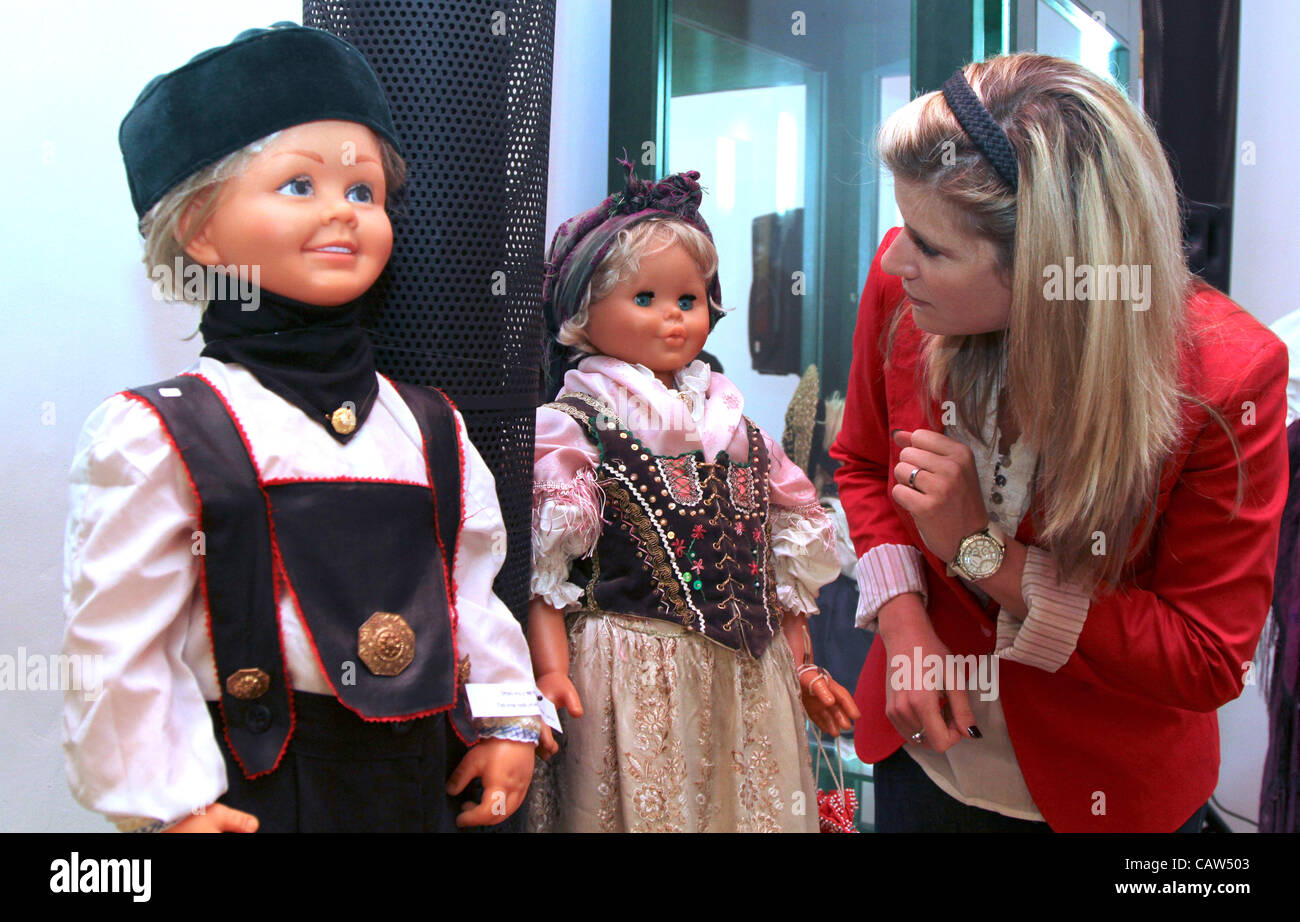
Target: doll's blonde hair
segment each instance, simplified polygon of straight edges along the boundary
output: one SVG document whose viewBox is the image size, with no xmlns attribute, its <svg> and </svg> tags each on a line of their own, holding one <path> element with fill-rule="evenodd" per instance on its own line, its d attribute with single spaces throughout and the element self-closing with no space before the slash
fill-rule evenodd
<svg viewBox="0 0 1300 922">
<path fill-rule="evenodd" d="M 281 132 L 276 131 L 197 171 L 171 189 L 140 219 L 139 230 L 144 240 L 143 263 L 165 300 L 177 302 L 187 301 L 184 289 L 184 274 L 170 271 L 155 272 L 159 266 L 171 271 L 179 258 L 182 269 L 198 265 L 185 251 L 213 214 L 219 201 L 221 188 L 225 182 L 241 174 L 255 155 L 266 149 Z M 381 147 L 381 161 L 387 189 L 386 205 L 391 212 L 392 194 L 405 181 L 406 163 L 388 141 L 375 136 Z M 187 212 L 195 203 L 199 203 L 187 224 L 183 224 Z M 190 301 L 205 308 L 206 300 Z"/>
<path fill-rule="evenodd" d="M 604 298 L 625 279 L 637 272 L 642 257 L 660 252 L 674 244 L 680 244 L 693 261 L 706 281 L 706 291 L 718 270 L 719 261 L 714 243 L 700 230 L 676 218 L 667 215 L 647 219 L 619 232 L 615 242 L 596 268 L 573 316 L 563 322 L 556 338 L 561 345 L 571 346 L 575 355 L 593 354 L 597 352 L 585 335 L 585 328 L 590 318 L 590 306 Z M 709 311 L 714 314 L 721 312 L 722 307 L 709 298 Z"/>
</svg>

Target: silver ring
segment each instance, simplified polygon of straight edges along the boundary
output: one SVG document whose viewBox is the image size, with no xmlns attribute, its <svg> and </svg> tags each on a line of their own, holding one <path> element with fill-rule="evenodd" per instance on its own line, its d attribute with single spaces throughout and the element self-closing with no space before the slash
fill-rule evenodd
<svg viewBox="0 0 1300 922">
<path fill-rule="evenodd" d="M 908 486 L 915 490 L 916 488 L 915 484 L 915 480 L 917 475 L 921 470 L 920 468 L 914 468 L 910 475 L 908 479 Z"/>
<path fill-rule="evenodd" d="M 923 728 L 912 734 L 909 738 L 912 743 L 919 743 L 923 740 L 925 732 Z"/>
</svg>

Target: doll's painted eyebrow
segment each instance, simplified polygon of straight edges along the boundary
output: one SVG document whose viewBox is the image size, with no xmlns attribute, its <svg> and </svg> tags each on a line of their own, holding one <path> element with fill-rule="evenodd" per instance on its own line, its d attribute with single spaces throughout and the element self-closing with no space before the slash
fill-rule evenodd
<svg viewBox="0 0 1300 922">
<path fill-rule="evenodd" d="M 297 155 L 311 159 L 319 163 L 324 164 L 324 160 L 322 156 L 315 152 L 303 150 L 288 150 L 281 151 L 276 155 Z"/>
<path fill-rule="evenodd" d="M 288 150 L 284 151 L 280 151 L 275 155 L 299 155 L 315 161 L 323 165 L 325 161 L 321 155 L 313 151 L 301 150 Z M 369 162 L 379 164 L 379 159 L 362 154 L 355 157 L 355 162 Z"/>
</svg>

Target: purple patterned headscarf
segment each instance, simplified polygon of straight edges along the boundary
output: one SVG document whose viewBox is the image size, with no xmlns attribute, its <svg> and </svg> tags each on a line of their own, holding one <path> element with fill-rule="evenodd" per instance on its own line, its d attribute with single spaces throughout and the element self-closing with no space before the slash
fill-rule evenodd
<svg viewBox="0 0 1300 922">
<path fill-rule="evenodd" d="M 608 197 L 597 206 L 566 221 L 557 229 L 548 253 L 543 284 L 543 305 L 548 331 L 553 340 L 563 322 L 574 316 L 583 295 L 596 269 L 617 240 L 619 232 L 651 218 L 670 216 L 696 228 L 712 241 L 708 225 L 698 211 L 702 198 L 698 171 L 691 171 L 670 175 L 657 182 L 638 180 L 634 174 L 634 164 L 620 158 L 628 174 L 626 190 Z M 714 306 L 721 303 L 719 280 L 716 273 L 709 286 L 711 328 L 722 315 Z"/>
</svg>

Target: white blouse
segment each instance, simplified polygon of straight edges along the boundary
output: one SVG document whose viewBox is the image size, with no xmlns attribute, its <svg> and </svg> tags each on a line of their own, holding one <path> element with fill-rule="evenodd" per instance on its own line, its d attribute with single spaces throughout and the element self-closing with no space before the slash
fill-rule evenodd
<svg viewBox="0 0 1300 922">
<path fill-rule="evenodd" d="M 173 822 L 217 800 L 227 789 L 226 770 L 205 702 L 220 698 L 195 553 L 198 511 L 184 467 L 153 410 L 119 393 L 93 411 L 80 435 L 72 468 L 64 572 L 66 630 L 64 652 L 98 662 L 98 694 L 68 693 L 64 707 L 64 745 L 72 794 L 83 805 L 130 829 L 142 818 Z M 413 414 L 388 381 L 380 377 L 378 397 L 365 423 L 347 444 L 341 444 L 301 411 L 261 385 L 242 367 L 202 357 L 194 368 L 224 396 L 246 432 L 260 479 L 380 478 L 429 485 L 421 435 Z M 472 682 L 488 684 L 534 682 L 522 629 L 491 587 L 505 554 L 504 529 L 492 475 L 466 434 L 460 413 L 455 416 L 464 450 L 463 517 L 454 568 L 457 645 L 470 658 Z M 293 604 L 282 588 L 277 603 L 291 687 L 304 692 L 333 694 Z"/>
<path fill-rule="evenodd" d="M 909 744 L 904 748 L 937 786 L 962 803 L 1021 819 L 1043 821 L 1020 771 L 999 697 L 984 701 L 979 691 L 967 691 L 967 698 L 983 738 L 963 741 L 941 754 Z M 1030 545 L 1020 586 L 1029 610 L 1023 622 L 999 607 L 993 655 L 996 661 L 1011 661 L 1052 672 L 1062 667 L 1073 651 L 1087 615 L 1091 597 L 1087 589 L 1058 579 L 1058 570 L 1046 550 Z M 1037 457 L 1020 439 L 1009 448 L 1008 461 L 1001 469 L 1006 484 L 994 485 L 996 451 L 1001 442 L 996 401 L 991 399 L 983 428 L 984 444 L 960 425 L 947 427 L 944 434 L 971 447 L 986 509 L 1005 534 L 1014 536 L 1030 505 L 1032 481 Z M 860 591 L 857 626 L 873 630 L 880 607 L 893 596 L 910 591 L 920 592 L 928 607 L 924 561 L 918 548 L 901 545 L 879 545 L 861 556 L 857 569 Z M 983 602 L 989 598 L 977 584 L 959 578 Z M 1002 503 L 991 502 L 995 489 L 1001 495 Z"/>
<path fill-rule="evenodd" d="M 608 405 L 619 419 L 655 454 L 674 456 L 698 450 L 712 463 L 723 450 L 740 461 L 747 457 L 748 441 L 743 419 L 744 398 L 730 381 L 698 359 L 675 374 L 675 388 L 668 388 L 647 368 L 606 356 L 591 356 L 566 374 L 562 393 L 587 393 Z M 578 609 L 582 589 L 567 579 L 572 561 L 592 554 L 602 526 L 602 496 L 594 477 L 600 454 L 580 424 L 564 412 L 544 407 L 538 409 L 535 447 L 532 592 L 560 610 Z M 796 614 L 815 614 L 818 590 L 840 574 L 834 521 L 819 501 L 809 479 L 764 431 L 763 436 L 770 460 L 772 547 L 779 605 Z"/>
</svg>

